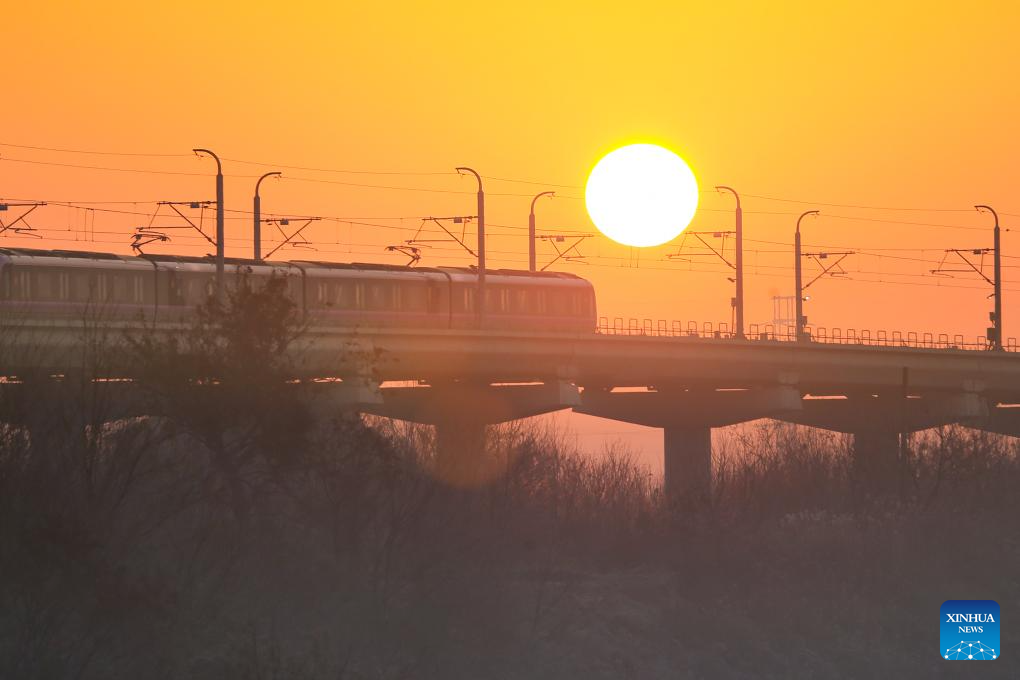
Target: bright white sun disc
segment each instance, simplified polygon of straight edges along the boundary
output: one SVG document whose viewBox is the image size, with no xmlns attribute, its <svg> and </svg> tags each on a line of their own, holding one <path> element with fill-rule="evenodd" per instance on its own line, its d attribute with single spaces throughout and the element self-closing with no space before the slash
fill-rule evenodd
<svg viewBox="0 0 1020 680">
<path fill-rule="evenodd" d="M 597 228 L 608 237 L 624 245 L 643 247 L 660 245 L 674 239 L 689 225 L 696 211 L 699 195 L 697 183 L 693 173 L 685 161 L 673 152 L 654 144 L 635 144 L 616 149 L 602 158 L 591 171 L 585 189 L 585 200 L 588 213 Z"/>
</svg>

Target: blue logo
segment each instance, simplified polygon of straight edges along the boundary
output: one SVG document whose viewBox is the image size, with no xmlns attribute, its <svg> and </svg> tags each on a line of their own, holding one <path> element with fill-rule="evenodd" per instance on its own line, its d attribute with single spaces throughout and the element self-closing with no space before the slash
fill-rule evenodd
<svg viewBox="0 0 1020 680">
<path fill-rule="evenodd" d="M 990 600 L 949 600 L 942 604 L 940 612 L 940 653 L 944 660 L 994 660 L 1000 656 L 1000 608 L 997 602 Z"/>
</svg>

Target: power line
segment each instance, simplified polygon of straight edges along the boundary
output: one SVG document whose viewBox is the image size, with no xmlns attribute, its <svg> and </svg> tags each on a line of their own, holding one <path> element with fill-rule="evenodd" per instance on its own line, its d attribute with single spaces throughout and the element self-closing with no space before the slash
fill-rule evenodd
<svg viewBox="0 0 1020 680">
<path fill-rule="evenodd" d="M 385 229 L 411 232 L 416 227 L 401 225 L 383 224 L 365 221 L 367 219 L 382 219 L 380 218 L 358 218 L 342 216 L 317 216 L 286 214 L 273 214 L 266 219 L 316 219 L 354 226 L 362 226 L 377 229 Z M 938 264 L 936 260 L 898 255 L 891 255 L 881 252 L 871 252 L 878 249 L 856 249 L 859 253 L 871 257 L 931 264 Z M 102 212 L 152 218 L 152 213 L 105 208 L 95 208 L 66 203 L 50 203 L 73 209 Z M 786 251 L 775 250 L 749 249 L 748 253 L 753 255 L 762 254 L 780 254 Z M 494 224 L 495 227 L 519 231 L 527 228 L 519 225 L 506 225 Z M 755 239 L 754 242 L 791 247 L 789 243 Z M 405 220 L 409 219 L 420 220 L 427 219 L 421 216 L 403 216 L 395 219 Z M 511 237 L 515 234 L 501 232 L 493 232 L 493 237 Z M 606 256 L 599 256 L 608 259 L 630 260 L 629 258 Z M 563 232 L 562 229 L 548 228 L 549 233 Z M 941 252 L 945 249 L 929 249 L 933 251 Z M 242 213 L 251 214 L 247 211 L 232 211 Z M 1008 264 L 1007 268 L 1016 268 Z M 578 234 L 585 232 L 572 232 Z M 240 217 L 234 219 L 246 219 Z M 816 246 L 820 248 L 827 246 Z M 923 251 L 928 249 L 918 249 Z"/>
<path fill-rule="evenodd" d="M 287 164 L 224 157 L 223 160 L 239 164 L 326 173 L 395 176 L 454 176 L 459 173 L 447 171 L 386 171 L 319 167 Z M 61 148 L 0 142 L 0 147 L 6 147 L 37 151 L 90 155 L 136 157 L 191 157 L 193 153 L 168 153 L 122 152 Z M 580 189 L 580 186 L 483 175 L 487 180 L 565 188 Z"/>
<path fill-rule="evenodd" d="M 828 207 L 870 210 L 899 211 L 932 212 L 973 212 L 973 208 L 938 208 L 904 207 L 879 206 L 855 204 L 848 204 L 830 203 L 818 201 L 809 201 L 752 194 L 746 193 L 740 195 L 763 200 Z"/>
<path fill-rule="evenodd" d="M 224 161 L 241 164 L 284 169 L 338 174 L 349 174 L 395 176 L 456 176 L 457 172 L 427 171 L 386 171 L 364 170 L 329 168 L 271 163 L 224 157 Z"/>
<path fill-rule="evenodd" d="M 821 213 L 820 218 L 830 218 L 851 221 L 880 223 L 887 224 L 897 224 L 915 226 L 922 226 L 940 228 L 988 232 L 988 228 L 965 225 L 961 225 L 907 221 L 878 218 L 859 217 L 855 216 L 836 215 L 825 213 Z"/>
<path fill-rule="evenodd" d="M 729 270 L 713 270 L 695 266 L 689 262 L 687 266 L 653 267 L 639 261 L 635 262 L 629 257 L 605 255 L 588 255 L 587 258 L 608 261 L 626 262 L 630 264 L 617 266 L 635 269 L 658 269 L 672 271 L 691 271 L 723 273 Z M 859 267 L 852 272 L 854 280 L 860 280 L 857 275 L 870 275 L 883 277 L 912 278 L 922 278 L 932 280 L 928 285 L 939 286 L 946 286 L 939 277 L 926 273 L 864 270 Z M 926 264 L 937 264 L 939 261 L 859 251 L 861 254 L 879 259 L 915 262 Z M 361 226 L 377 229 L 393 229 L 409 232 L 414 228 L 345 219 L 342 224 Z M 787 272 L 791 269 L 788 265 L 779 265 L 764 263 L 753 263 L 750 268 L 758 275 L 763 275 L 759 270 L 777 270 Z M 35 232 L 77 233 L 77 229 L 50 227 L 40 227 Z M 507 255 L 516 259 L 523 258 L 524 252 L 516 250 L 492 250 L 492 254 Z M 118 231 L 98 231 L 93 228 L 90 233 L 127 237 Z M 451 249 L 433 245 L 430 249 L 434 252 L 461 252 L 456 248 Z M 241 244 L 249 244 L 249 239 L 245 237 L 228 237 L 228 241 Z M 319 239 L 309 241 L 308 245 L 315 246 L 334 242 Z M 775 254 L 783 251 L 767 251 L 749 250 L 749 254 Z M 651 258 L 649 262 L 667 262 L 668 258 Z M 184 235 L 174 236 L 176 240 L 187 241 L 188 237 Z M 508 237 L 512 235 L 495 232 L 494 236 Z M 1020 265 L 1005 265 L 1010 269 L 1020 269 Z M 375 244 L 352 244 L 362 246 L 371 246 Z M 62 240 L 55 237 L 47 237 L 56 240 Z M 337 246 L 342 243 L 337 239 Z M 200 237 L 192 237 L 201 241 Z"/>
<path fill-rule="evenodd" d="M 390 176 L 452 176 L 458 173 L 446 171 L 389 171 L 320 167 L 268 162 L 234 158 L 223 158 L 231 162 L 262 167 L 274 167 L 314 172 Z M 919 212 L 971 212 L 971 208 L 943 208 L 906 206 L 881 206 L 864 204 L 842 203 L 796 199 L 748 193 L 743 193 L 747 198 L 804 205 L 867 210 Z M 191 153 L 126 152 L 68 148 L 0 142 L 0 146 L 35 151 L 121 157 L 181 158 L 192 157 Z M 190 173 L 167 171 L 88 166 L 21 159 L 2 158 L 3 160 L 100 170 L 202 176 L 206 173 Z M 581 185 L 546 182 L 528 179 L 511 178 L 492 175 L 482 175 L 486 180 L 581 190 Z M 404 190 L 425 190 L 413 187 L 391 187 L 371 185 L 353 185 Z M 940 226 L 956 228 L 973 228 L 959 225 L 931 225 L 923 223 L 913 223 L 925 226 Z M 792 215 L 797 213 L 759 211 L 758 214 Z M 492 195 L 525 196 L 529 194 L 496 193 Z M 318 181 L 311 178 L 289 178 L 304 181 Z M 572 200 L 584 200 L 575 196 L 560 196 Z M 999 213 L 1014 217 L 1020 217 L 1020 213 Z M 254 178 L 254 175 L 232 175 L 241 178 Z M 699 192 L 703 194 L 718 193 L 707 189 Z M 449 193 L 473 193 L 452 191 Z"/>
<path fill-rule="evenodd" d="M 14 158 L 2 156 L 0 161 L 49 166 L 116 172 L 147 174 L 191 176 L 201 177 L 208 176 L 208 173 L 142 169 L 134 168 L 121 168 L 105 166 L 97 166 L 77 164 Z"/>
<path fill-rule="evenodd" d="M 194 155 L 189 153 L 143 153 L 103 151 L 57 148 L 41 146 L 22 145 L 18 144 L 0 142 L 0 147 L 5 147 L 52 152 L 81 154 L 94 155 L 119 156 L 140 157 L 186 157 Z"/>
<path fill-rule="evenodd" d="M 414 227 L 399 225 L 389 225 L 363 221 L 368 219 L 411 220 L 423 220 L 424 216 L 403 216 L 387 218 L 379 217 L 363 217 L 312 215 L 299 215 L 291 213 L 270 213 L 266 219 L 307 219 L 314 218 L 339 223 L 385 229 L 393 229 L 411 231 Z M 49 201 L 50 205 L 58 205 L 72 209 L 138 216 L 151 218 L 152 214 L 145 212 L 95 207 L 66 202 L 57 202 Z M 873 257 L 881 257 L 932 264 L 938 264 L 933 260 L 888 255 L 884 253 L 871 251 L 883 250 L 876 248 L 856 249 L 861 253 Z M 580 234 L 587 233 L 577 230 L 550 227 L 542 230 L 551 233 L 567 233 Z M 758 239 L 747 239 L 752 242 L 791 247 L 790 243 Z M 520 231 L 528 228 L 521 225 L 492 224 L 496 227 Z M 941 252 L 945 249 L 895 249 L 899 251 L 914 251 L 918 252 L 933 251 Z M 767 254 L 784 252 L 752 249 L 749 254 Z M 242 210 L 231 210 L 231 212 L 250 215 L 252 211 Z M 815 246 L 821 248 L 853 248 L 848 246 Z M 494 232 L 492 236 L 512 236 L 508 233 Z M 230 219 L 244 220 L 246 217 L 231 217 Z M 136 205 L 141 202 L 129 202 Z M 1011 258 L 1016 260 L 1018 255 Z"/>
<path fill-rule="evenodd" d="M 0 157 L 0 161 L 98 171 L 175 176 L 208 177 L 208 173 L 150 169 L 87 165 L 5 157 Z M 420 192 L 456 195 L 475 195 L 473 191 L 420 187 L 361 183 L 336 180 L 285 175 L 280 178 L 284 181 L 293 181 L 385 190 Z M 532 194 L 507 192 L 485 192 L 490 196 L 519 197 L 531 197 Z M 257 179 L 261 175 L 223 174 L 232 179 Z M 583 200 L 583 198 L 564 195 L 559 198 L 570 200 Z"/>
</svg>

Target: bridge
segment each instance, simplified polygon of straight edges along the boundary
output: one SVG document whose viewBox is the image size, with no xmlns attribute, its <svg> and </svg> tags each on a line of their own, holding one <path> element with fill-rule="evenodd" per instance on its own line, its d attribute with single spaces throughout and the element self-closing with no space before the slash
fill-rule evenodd
<svg viewBox="0 0 1020 680">
<path fill-rule="evenodd" d="M 666 491 L 677 494 L 704 493 L 711 484 L 711 429 L 765 417 L 853 435 L 855 464 L 862 476 L 878 481 L 895 476 L 901 434 L 954 423 L 1011 436 L 1020 434 L 1020 354 L 1004 351 L 832 342 L 789 342 L 763 334 L 753 339 L 602 332 L 577 335 L 482 331 L 312 328 L 291 349 L 298 380 L 316 383 L 318 412 L 356 411 L 436 426 L 439 465 L 453 465 L 480 450 L 486 426 L 566 409 L 598 417 L 663 429 Z M 15 390 L 24 376 L 66 375 L 82 370 L 82 344 L 98 333 L 113 339 L 142 328 L 125 321 L 87 329 L 81 322 L 25 322 L 5 327 L 0 353 L 7 390 Z M 125 367 L 112 360 L 99 377 L 129 394 L 132 384 Z M 126 397 L 124 416 L 140 401 Z"/>
</svg>

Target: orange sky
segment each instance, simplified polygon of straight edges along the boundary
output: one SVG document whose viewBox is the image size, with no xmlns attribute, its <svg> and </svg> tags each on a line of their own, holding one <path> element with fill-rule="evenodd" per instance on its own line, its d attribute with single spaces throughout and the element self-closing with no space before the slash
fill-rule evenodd
<svg viewBox="0 0 1020 680">
<path fill-rule="evenodd" d="M 131 153 L 184 154 L 164 157 L 70 154 L 0 146 L 0 197 L 53 201 L 138 201 L 91 206 L 140 213 L 131 215 L 47 206 L 30 218 L 45 240 L 2 234 L 2 244 L 87 248 L 127 252 L 131 228 L 148 223 L 154 200 L 212 199 L 212 162 L 189 154 L 191 147 L 207 146 L 226 158 L 271 163 L 264 166 L 225 161 L 227 209 L 250 210 L 254 175 L 286 165 L 392 173 L 446 173 L 468 164 L 489 177 L 533 181 L 538 185 L 486 179 L 491 264 L 524 267 L 529 195 L 554 187 L 562 197 L 539 204 L 539 225 L 553 231 L 594 231 L 579 198 L 587 172 L 602 154 L 621 144 L 646 140 L 664 144 L 686 158 L 705 190 L 693 229 L 729 228 L 733 202 L 710 188 L 725 183 L 744 193 L 748 323 L 771 320 L 771 295 L 792 293 L 792 231 L 798 212 L 817 207 L 827 215 L 805 223 L 805 243 L 864 251 L 845 262 L 851 278 L 817 282 L 805 311 L 815 325 L 981 334 L 987 324 L 988 290 L 973 276 L 942 279 L 919 276 L 935 266 L 944 248 L 991 246 L 991 217 L 972 211 L 975 202 L 998 208 L 1004 226 L 1020 225 L 1020 158 L 1017 30 L 1020 11 L 1013 3 L 874 3 L 782 3 L 513 3 L 322 3 L 181 3 L 166 11 L 138 3 L 23 3 L 5 8 L 5 102 L 0 118 L 0 144 Z M 262 184 L 265 213 L 340 216 L 377 227 L 322 220 L 306 232 L 319 251 L 280 251 L 287 258 L 401 262 L 382 248 L 412 237 L 422 216 L 474 213 L 474 180 L 447 174 L 345 174 L 283 168 L 288 178 Z M 731 290 L 719 263 L 700 256 L 693 265 L 664 259 L 676 246 L 636 252 L 596 236 L 580 246 L 588 260 L 562 266 L 595 281 L 603 315 L 728 321 Z M 1005 335 L 1020 336 L 1020 259 L 1006 258 Z M 228 254 L 249 255 L 250 224 L 243 213 L 229 213 Z M 427 250 L 422 264 L 469 263 L 450 243 Z M 190 234 L 174 229 L 172 242 L 149 251 L 207 252 Z M 41 162 L 160 171 L 147 173 L 67 168 Z M 1004 254 L 1020 258 L 1020 236 L 1003 234 Z M 817 202 L 928 210 L 862 210 L 823 205 Z M 551 245 L 542 244 L 539 263 L 551 258 Z M 85 240 L 86 219 L 95 242 Z"/>
</svg>

